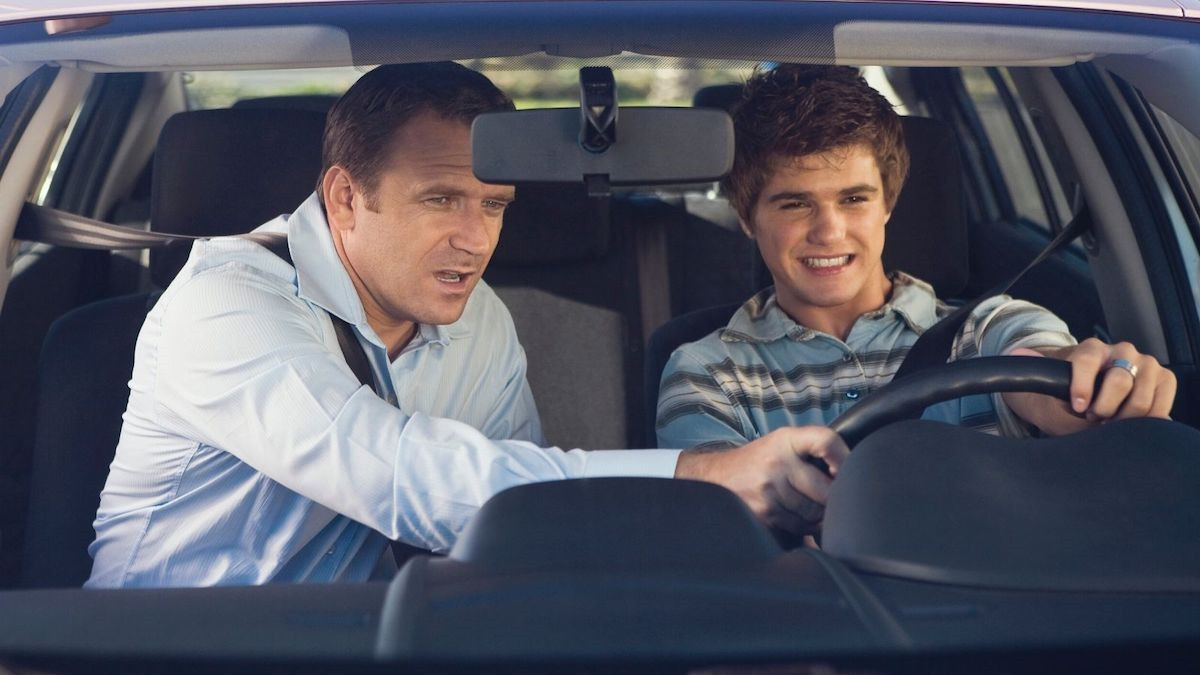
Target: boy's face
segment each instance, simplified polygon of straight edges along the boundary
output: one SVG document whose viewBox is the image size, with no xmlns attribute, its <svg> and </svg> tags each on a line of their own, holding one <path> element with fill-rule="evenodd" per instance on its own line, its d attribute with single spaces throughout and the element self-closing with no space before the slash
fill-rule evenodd
<svg viewBox="0 0 1200 675">
<path fill-rule="evenodd" d="M 840 317 L 856 317 L 885 303 L 888 284 L 881 260 L 885 237 L 885 224 L 891 215 L 885 201 L 881 171 L 869 146 L 853 145 L 820 154 L 778 159 L 751 211 L 752 223 L 742 225 L 755 241 L 774 279 L 779 305 L 801 324 L 815 326 L 827 323 L 816 319 L 833 312 Z"/>
</svg>

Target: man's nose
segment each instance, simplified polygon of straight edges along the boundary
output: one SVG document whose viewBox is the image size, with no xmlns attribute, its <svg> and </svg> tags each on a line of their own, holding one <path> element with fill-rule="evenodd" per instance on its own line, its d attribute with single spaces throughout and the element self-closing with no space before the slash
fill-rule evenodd
<svg viewBox="0 0 1200 675">
<path fill-rule="evenodd" d="M 838 243 L 845 239 L 847 230 L 846 218 L 835 208 L 829 207 L 820 207 L 813 219 L 807 235 L 808 244 L 827 245 Z"/>
<path fill-rule="evenodd" d="M 491 226 L 491 216 L 483 212 L 482 208 L 468 209 L 450 239 L 451 246 L 459 250 L 475 255 L 486 255 L 492 245 Z"/>
</svg>

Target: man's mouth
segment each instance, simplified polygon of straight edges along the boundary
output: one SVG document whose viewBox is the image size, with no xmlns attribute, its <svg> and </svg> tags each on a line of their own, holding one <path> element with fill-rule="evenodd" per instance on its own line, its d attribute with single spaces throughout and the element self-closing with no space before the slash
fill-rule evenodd
<svg viewBox="0 0 1200 675">
<path fill-rule="evenodd" d="M 811 269 L 823 270 L 837 268 L 849 264 L 855 256 L 848 254 L 845 255 L 824 257 L 808 257 L 802 258 L 802 263 L 807 267 Z"/>
<path fill-rule="evenodd" d="M 467 271 L 439 270 L 434 275 L 438 281 L 449 284 L 458 284 L 466 280 L 472 273 Z"/>
</svg>

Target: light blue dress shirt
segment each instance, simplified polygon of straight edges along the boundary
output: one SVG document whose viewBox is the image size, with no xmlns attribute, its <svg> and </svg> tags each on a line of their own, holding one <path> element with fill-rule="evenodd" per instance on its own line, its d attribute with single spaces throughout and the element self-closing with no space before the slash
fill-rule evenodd
<svg viewBox="0 0 1200 675">
<path fill-rule="evenodd" d="M 448 326 L 423 326 L 394 362 L 367 322 L 361 302 L 336 253 L 321 206 L 313 194 L 295 213 L 269 222 L 259 230 L 287 232 L 294 268 L 254 243 L 233 237 L 196 242 L 188 262 L 148 316 L 137 341 L 130 397 L 119 442 L 95 522 L 91 587 L 177 586 L 366 580 L 383 558 L 389 538 L 445 552 L 474 513 L 492 495 L 513 485 L 560 478 L 617 475 L 672 476 L 678 452 L 546 450 L 525 372 L 525 358 L 506 308 L 483 282 L 476 287 L 460 320 Z M 354 326 L 376 372 L 381 392 L 360 385 L 343 358 L 329 313 Z"/>
</svg>

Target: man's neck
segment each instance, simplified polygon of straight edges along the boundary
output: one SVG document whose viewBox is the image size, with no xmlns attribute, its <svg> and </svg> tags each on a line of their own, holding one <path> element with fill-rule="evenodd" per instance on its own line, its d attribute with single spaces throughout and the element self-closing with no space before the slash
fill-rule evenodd
<svg viewBox="0 0 1200 675">
<path fill-rule="evenodd" d="M 349 261 L 339 237 L 334 232 L 332 237 L 336 252 L 354 287 L 357 295 L 363 307 L 367 322 L 387 349 L 389 361 L 394 360 L 403 350 L 416 334 L 417 327 L 414 321 L 396 321 L 389 317 L 372 295 Z"/>
</svg>

